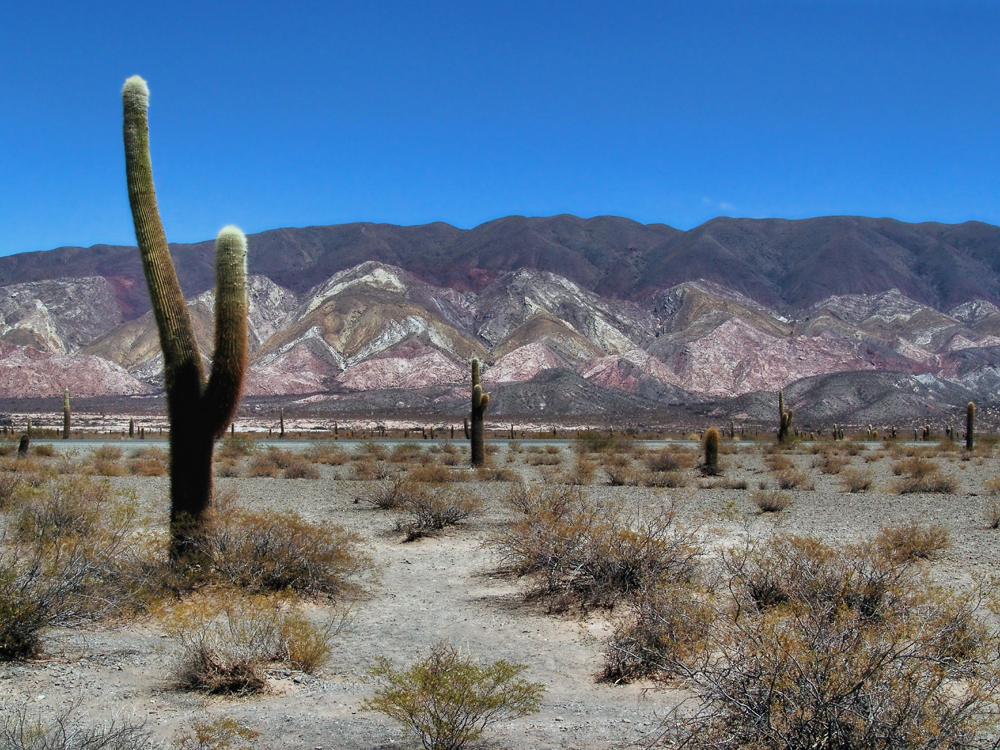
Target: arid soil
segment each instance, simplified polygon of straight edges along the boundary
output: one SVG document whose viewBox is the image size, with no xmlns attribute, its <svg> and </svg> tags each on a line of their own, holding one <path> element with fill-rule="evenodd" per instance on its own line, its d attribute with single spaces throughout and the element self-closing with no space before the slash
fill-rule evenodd
<svg viewBox="0 0 1000 750">
<path fill-rule="evenodd" d="M 528 665 L 527 677 L 546 686 L 541 713 L 501 725 L 487 733 L 487 741 L 508 748 L 608 748 L 655 738 L 661 720 L 683 695 L 650 682 L 619 686 L 598 682 L 613 611 L 548 613 L 544 603 L 525 601 L 524 583 L 501 573 L 485 541 L 512 516 L 501 502 L 511 483 L 477 481 L 466 468 L 449 469 L 453 474 L 468 475 L 485 504 L 485 512 L 437 535 L 405 544 L 394 514 L 355 500 L 368 484 L 354 480 L 351 464 L 320 467 L 321 479 L 219 478 L 218 489 L 234 491 L 241 505 L 276 516 L 292 510 L 318 523 L 342 525 L 362 536 L 380 570 L 381 580 L 351 603 L 350 629 L 339 637 L 331 659 L 315 676 L 279 669 L 272 672 L 268 693 L 246 698 L 206 697 L 173 689 L 170 677 L 180 646 L 152 616 L 133 622 L 47 631 L 43 656 L 27 662 L 0 664 L 0 699 L 54 713 L 75 702 L 91 724 L 116 716 L 137 719 L 167 746 L 195 722 L 230 716 L 259 732 L 254 748 L 378 748 L 415 746 L 414 740 L 381 715 L 360 709 L 374 688 L 365 676 L 377 656 L 385 655 L 401 666 L 426 656 L 431 645 L 445 638 L 484 661 L 503 659 Z M 723 444 L 723 475 L 704 479 L 693 465 L 680 470 L 688 486 L 674 489 L 607 485 L 608 477 L 600 467 L 583 491 L 595 498 L 619 497 L 645 503 L 676 503 L 683 523 L 698 526 L 709 549 L 748 533 L 761 537 L 780 531 L 815 536 L 833 543 L 850 542 L 886 526 L 910 520 L 947 527 L 953 544 L 939 559 L 925 564 L 938 581 L 967 586 L 974 575 L 996 573 L 1000 559 L 1000 531 L 987 528 L 987 514 L 993 500 L 983 484 L 1000 474 L 1000 459 L 982 448 L 969 458 L 958 451 L 936 452 L 928 459 L 955 479 L 955 492 L 947 494 L 897 494 L 893 455 L 874 442 L 849 459 L 848 469 L 873 472 L 872 490 L 848 494 L 842 487 L 843 474 L 823 474 L 809 443 L 784 454 L 814 489 L 790 489 L 791 507 L 779 513 L 760 514 L 751 499 L 762 483 L 776 489 L 776 473 L 765 464 L 764 443 Z M 115 486 L 134 488 L 151 524 L 165 523 L 167 484 L 166 477 L 112 477 Z M 526 452 L 510 453 L 507 443 L 497 442 L 494 463 L 513 469 L 529 483 L 554 482 L 553 468 L 528 465 Z M 562 469 L 570 470 L 575 457 L 572 443 L 555 443 Z M 744 481 L 749 489 L 725 489 L 720 483 Z M 315 604 L 313 615 L 321 616 L 326 605 Z"/>
</svg>

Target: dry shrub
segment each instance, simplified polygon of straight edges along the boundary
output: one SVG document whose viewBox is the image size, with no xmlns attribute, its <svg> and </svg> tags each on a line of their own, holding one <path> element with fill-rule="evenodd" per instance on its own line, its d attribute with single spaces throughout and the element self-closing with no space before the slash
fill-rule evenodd
<svg viewBox="0 0 1000 750">
<path fill-rule="evenodd" d="M 663 448 L 648 454 L 646 458 L 646 463 L 647 469 L 651 472 L 676 472 L 682 468 L 680 462 L 678 461 L 676 452 L 668 448 Z"/>
<path fill-rule="evenodd" d="M 126 496 L 112 492 L 104 485 L 85 478 L 41 487 L 24 505 L 5 538 L 0 539 L 0 660 L 25 658 L 39 652 L 41 631 L 48 626 L 77 624 L 92 621 L 110 613 L 120 613 L 134 607 L 137 581 L 131 573 L 129 556 L 135 529 L 136 514 L 134 502 Z"/>
<path fill-rule="evenodd" d="M 193 597 L 173 607 L 163 618 L 165 630 L 181 642 L 182 653 L 172 675 L 177 688 L 215 694 L 246 694 L 260 692 L 266 688 L 266 668 L 276 661 L 302 668 L 304 664 L 314 670 L 329 657 L 331 639 L 339 632 L 343 620 L 331 619 L 320 625 L 311 624 L 301 613 L 290 610 L 286 599 L 251 595 L 235 602 L 228 596 L 223 598 Z M 291 654 L 306 654 L 307 660 L 293 663 Z"/>
<path fill-rule="evenodd" d="M 385 478 L 373 481 L 358 493 L 356 500 L 366 502 L 384 510 L 394 510 L 405 506 L 411 496 L 420 491 L 419 485 L 411 478 L 400 471 Z"/>
<path fill-rule="evenodd" d="M 109 477 L 124 476 L 128 473 L 127 469 L 116 460 L 96 459 L 91 463 L 92 472 L 98 476 Z"/>
<path fill-rule="evenodd" d="M 874 539 L 875 548 L 894 563 L 908 563 L 919 559 L 928 560 L 934 559 L 942 552 L 951 546 L 950 534 L 944 526 L 936 525 L 922 527 L 912 520 L 906 523 L 894 526 L 883 527 Z"/>
<path fill-rule="evenodd" d="M 426 464 L 428 465 L 418 466 L 409 471 L 409 476 L 414 482 L 427 483 L 443 483 L 459 481 L 465 478 L 464 475 L 458 474 L 439 464 Z"/>
<path fill-rule="evenodd" d="M 767 513 L 780 512 L 788 508 L 791 503 L 791 498 L 785 492 L 760 490 L 755 492 L 751 495 L 751 500 L 761 513 Z"/>
<path fill-rule="evenodd" d="M 388 456 L 388 452 L 385 446 L 379 443 L 369 440 L 363 440 L 361 443 L 358 457 L 354 460 L 366 460 L 385 461 Z"/>
<path fill-rule="evenodd" d="M 554 596 L 557 604 L 575 598 L 584 606 L 610 606 L 658 579 L 687 580 L 692 574 L 695 559 L 702 553 L 693 532 L 680 528 L 676 521 L 676 513 L 672 506 L 642 506 L 622 501 L 590 502 L 579 489 L 566 487 L 528 488 L 515 486 L 505 503 L 519 512 L 519 517 L 505 529 L 494 535 L 488 542 L 503 566 L 518 576 L 532 578 L 531 594 Z"/>
<path fill-rule="evenodd" d="M 384 461 L 368 457 L 354 462 L 352 467 L 355 480 L 364 481 L 369 481 L 383 479 L 393 475 L 397 471 Z"/>
<path fill-rule="evenodd" d="M 337 466 L 342 465 L 348 462 L 349 458 L 345 451 L 341 448 L 336 443 L 328 441 L 322 441 L 311 444 L 304 454 L 305 458 L 314 463 Z"/>
<path fill-rule="evenodd" d="M 841 485 L 845 492 L 853 493 L 864 492 L 872 488 L 874 481 L 874 474 L 870 471 L 861 471 L 853 469 L 847 469 L 842 472 L 841 479 Z"/>
<path fill-rule="evenodd" d="M 441 530 L 448 526 L 455 525 L 481 511 L 483 502 L 465 487 L 436 487 L 421 487 L 408 498 L 406 504 L 406 518 L 399 523 L 400 530 L 405 531 L 411 540 L 429 532 Z"/>
<path fill-rule="evenodd" d="M 574 450 L 581 454 L 593 453 L 608 454 L 624 454 L 631 453 L 635 448 L 636 444 L 634 438 L 628 434 L 605 433 L 594 431 L 586 431 L 578 434 L 574 440 Z"/>
<path fill-rule="evenodd" d="M 214 462 L 215 475 L 219 477 L 240 478 L 243 474 L 238 460 L 228 459 L 219 459 Z"/>
<path fill-rule="evenodd" d="M 721 583 L 711 601 L 716 616 L 701 645 L 690 654 L 652 647 L 641 654 L 664 677 L 678 675 L 697 700 L 677 711 L 661 738 L 665 745 L 702 750 L 817 748 L 849 748 L 853 750 L 995 747 L 1000 681 L 997 634 L 980 611 L 986 596 L 980 587 L 959 594 L 936 586 L 909 565 L 886 558 L 872 541 L 834 549 L 815 539 L 779 535 L 767 544 L 727 550 L 721 561 Z"/>
<path fill-rule="evenodd" d="M 134 451 L 128 462 L 128 473 L 137 476 L 163 476 L 168 473 L 169 455 L 167 451 L 154 447 L 148 447 Z"/>
<path fill-rule="evenodd" d="M 562 464 L 562 457 L 559 453 L 554 454 L 546 452 L 541 452 L 540 447 L 538 451 L 532 451 L 528 449 L 525 456 L 525 464 L 533 466 L 553 466 Z"/>
<path fill-rule="evenodd" d="M 818 460 L 813 462 L 813 466 L 819 468 L 821 473 L 831 475 L 838 475 L 850 462 L 847 457 L 836 455 L 824 455 Z"/>
<path fill-rule="evenodd" d="M 403 443 L 394 447 L 394 448 L 389 456 L 388 460 L 394 463 L 415 463 L 426 464 L 434 459 L 429 452 L 425 451 L 417 443 Z"/>
<path fill-rule="evenodd" d="M 787 469 L 776 473 L 776 480 L 779 488 L 785 490 L 798 488 L 804 490 L 812 490 L 814 487 L 804 472 L 793 469 Z"/>
<path fill-rule="evenodd" d="M 18 705 L 5 705 L 0 708 L 0 746 L 6 750 L 147 750 L 158 747 L 150 733 L 145 730 L 143 724 L 125 720 L 112 720 L 106 724 L 88 725 L 82 721 L 77 703 L 52 715 L 51 711 L 33 710 L 25 703 Z"/>
<path fill-rule="evenodd" d="M 669 654 L 670 661 L 686 661 L 697 656 L 709 635 L 716 613 L 694 586 L 668 581 L 645 587 L 626 608 L 627 612 L 615 621 L 613 633 L 607 644 L 602 680 L 617 684 L 650 677 L 663 677 L 666 665 L 663 656 Z"/>
<path fill-rule="evenodd" d="M 24 480 L 20 474 L 11 472 L 0 473 L 0 511 L 5 511 L 17 503 L 25 486 Z"/>
<path fill-rule="evenodd" d="M 780 453 L 771 453 L 765 457 L 765 462 L 769 470 L 776 472 L 791 470 L 794 468 L 793 462 L 786 456 Z"/>
<path fill-rule="evenodd" d="M 544 686 L 539 683 L 529 683 L 518 676 L 528 668 L 501 660 L 481 666 L 469 654 L 463 654 L 445 641 L 433 646 L 428 658 L 399 672 L 386 657 L 380 657 L 369 673 L 377 684 L 374 695 L 363 702 L 363 709 L 383 713 L 416 735 L 426 750 L 459 750 L 480 737 L 486 728 L 501 721 L 538 713 Z"/>
<path fill-rule="evenodd" d="M 320 478 L 320 473 L 318 469 L 303 456 L 293 455 L 292 459 L 285 468 L 282 476 L 286 479 L 307 479 L 314 480 Z"/>
<path fill-rule="evenodd" d="M 914 457 L 893 464 L 893 473 L 903 476 L 894 486 L 895 491 L 900 494 L 921 493 L 933 493 L 952 494 L 957 490 L 957 481 L 952 475 L 942 474 L 936 464 L 929 460 L 919 457 Z"/>
<path fill-rule="evenodd" d="M 987 528 L 992 529 L 1000 528 L 1000 505 L 995 502 L 991 502 L 985 512 L 985 517 Z"/>
<path fill-rule="evenodd" d="M 360 538 L 351 532 L 334 525 L 313 525 L 291 511 L 277 515 L 264 515 L 223 505 L 217 510 L 211 523 L 200 540 L 201 551 L 211 563 L 213 576 L 225 583 L 256 592 L 282 591 L 287 590 L 335 596 L 352 593 L 358 588 L 358 582 L 372 572 L 373 565 L 370 557 L 361 549 Z"/>
<path fill-rule="evenodd" d="M 1000 495 L 1000 476 L 996 476 L 986 481 L 983 485 L 984 489 L 988 495 L 993 496 Z M 2 498 L 2 493 L 0 493 L 0 498 Z M 0 502 L 0 507 L 2 507 L 2 502 Z"/>
<path fill-rule="evenodd" d="M 122 457 L 123 453 L 120 447 L 109 445 L 102 445 L 92 451 L 92 458 L 96 461 L 119 461 Z"/>
<path fill-rule="evenodd" d="M 253 438 L 241 435 L 226 438 L 219 442 L 215 453 L 216 457 L 221 459 L 238 460 L 253 455 L 259 451 L 259 447 Z"/>
<path fill-rule="evenodd" d="M 595 463 L 581 455 L 577 455 L 572 468 L 565 476 L 565 483 L 572 485 L 582 486 L 591 484 L 596 467 Z"/>
<path fill-rule="evenodd" d="M 190 729 L 182 733 L 173 746 L 178 750 L 253 750 L 253 746 L 249 744 L 240 744 L 244 741 L 250 742 L 259 737 L 259 733 L 229 717 L 222 717 L 210 722 L 204 721 L 194 721 Z"/>
<path fill-rule="evenodd" d="M 35 444 L 31 446 L 31 451 L 36 457 L 49 458 L 56 456 L 54 446 L 50 444 Z"/>
<path fill-rule="evenodd" d="M 677 471 L 670 471 L 662 472 L 648 471 L 641 474 L 639 478 L 639 484 L 645 487 L 672 488 L 680 488 L 688 486 L 689 482 L 689 478 L 683 474 Z"/>
<path fill-rule="evenodd" d="M 608 483 L 612 486 L 639 486 L 641 475 L 628 456 L 624 455 L 613 454 L 605 457 L 601 460 L 601 465 L 608 478 Z"/>
<path fill-rule="evenodd" d="M 514 472 L 508 469 L 487 464 L 477 468 L 476 473 L 477 479 L 481 481 L 502 482 L 510 482 L 517 481 L 518 475 Z"/>
</svg>

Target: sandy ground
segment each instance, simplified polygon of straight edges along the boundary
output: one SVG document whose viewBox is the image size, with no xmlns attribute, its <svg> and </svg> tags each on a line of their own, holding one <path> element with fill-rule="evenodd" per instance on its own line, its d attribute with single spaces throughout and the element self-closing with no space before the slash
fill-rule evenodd
<svg viewBox="0 0 1000 750">
<path fill-rule="evenodd" d="M 152 619 L 117 627 L 99 626 L 48 631 L 43 657 L 27 663 L 0 664 L 0 697 L 53 713 L 75 701 L 92 722 L 115 714 L 145 721 L 147 730 L 168 743 L 194 722 L 227 716 L 247 724 L 260 733 L 255 748 L 368 748 L 413 747 L 414 742 L 383 716 L 359 709 L 374 687 L 363 678 L 376 656 L 385 655 L 400 665 L 425 657 L 431 645 L 444 638 L 484 660 L 504 659 L 528 665 L 527 678 L 546 685 L 541 713 L 501 725 L 488 734 L 489 742 L 508 748 L 608 748 L 650 739 L 678 695 L 649 683 L 618 686 L 598 683 L 604 640 L 610 632 L 607 613 L 552 615 L 524 601 L 522 583 L 500 575 L 483 541 L 508 518 L 499 501 L 510 485 L 480 482 L 474 486 L 486 503 L 486 513 L 438 536 L 406 544 L 394 529 L 394 514 L 353 502 L 364 483 L 348 480 L 349 468 L 324 466 L 319 480 L 219 479 L 220 489 L 234 489 L 245 506 L 277 515 L 291 509 L 314 521 L 345 526 L 361 534 L 381 569 L 381 581 L 354 603 L 350 631 L 340 637 L 331 661 L 314 676 L 275 671 L 268 694 L 250 698 L 209 698 L 172 689 L 168 682 L 180 646 Z M 851 495 L 841 489 L 841 477 L 821 474 L 809 452 L 793 452 L 789 457 L 816 487 L 812 491 L 791 490 L 791 508 L 779 514 L 759 515 L 749 499 L 762 481 L 775 487 L 759 445 L 746 444 L 724 457 L 724 480 L 746 479 L 751 490 L 705 489 L 695 469 L 685 469 L 691 486 L 676 490 L 608 486 L 600 469 L 586 491 L 596 497 L 616 496 L 656 503 L 678 502 L 682 520 L 702 525 L 706 534 L 731 537 L 748 528 L 760 537 L 778 530 L 816 536 L 833 543 L 858 539 L 886 525 L 911 520 L 944 525 L 951 533 L 953 547 L 930 566 L 935 579 L 966 586 L 974 574 L 998 571 L 1000 532 L 986 528 L 985 513 L 991 502 L 982 483 L 998 475 L 998 458 L 979 455 L 963 462 L 960 453 L 932 459 L 958 480 L 958 492 L 946 495 L 899 495 L 888 491 L 895 480 L 888 454 L 868 463 L 872 449 L 852 458 L 850 467 L 875 473 L 875 490 Z M 155 515 L 165 513 L 165 478 L 113 478 L 116 485 L 135 488 L 143 506 Z M 494 460 L 514 467 L 530 482 L 546 481 L 539 468 L 506 461 L 506 447 L 502 444 Z M 561 454 L 566 465 L 574 459 L 568 445 Z"/>
</svg>

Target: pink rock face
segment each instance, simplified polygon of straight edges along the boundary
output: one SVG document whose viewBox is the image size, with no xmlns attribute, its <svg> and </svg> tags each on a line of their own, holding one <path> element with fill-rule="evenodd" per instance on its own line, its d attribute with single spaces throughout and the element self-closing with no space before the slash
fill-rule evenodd
<svg viewBox="0 0 1000 750">
<path fill-rule="evenodd" d="M 764 333 L 734 317 L 703 337 L 683 348 L 672 363 L 682 387 L 691 392 L 718 397 L 739 395 L 760 390 L 773 390 L 802 378 L 829 372 L 877 369 L 876 364 L 861 358 L 849 344 L 824 335 L 813 338 L 777 338 Z"/>
<path fill-rule="evenodd" d="M 580 376 L 601 387 L 614 388 L 634 393 L 641 384 L 642 375 L 650 376 L 668 385 L 681 385 L 679 378 L 665 365 L 647 352 L 636 349 L 619 356 L 606 357 L 587 361 L 579 370 Z"/>
<path fill-rule="evenodd" d="M 67 387 L 74 397 L 117 395 L 137 395 L 153 392 L 152 387 L 135 379 L 121 367 L 99 357 L 88 355 L 55 355 L 41 353 L 32 348 L 14 347 L 0 352 L 0 398 L 48 397 L 61 396 Z"/>
<path fill-rule="evenodd" d="M 518 382 L 529 380 L 545 369 L 550 369 L 565 366 L 561 359 L 542 343 L 537 342 L 517 348 L 499 359 L 483 373 L 482 380 L 487 383 L 495 383 Z"/>
<path fill-rule="evenodd" d="M 326 382 L 340 372 L 324 359 L 318 356 L 305 345 L 300 344 L 266 365 L 252 365 L 249 369 L 244 386 L 244 395 L 255 395 L 303 394 L 326 390 Z"/>
<path fill-rule="evenodd" d="M 347 389 L 362 391 L 387 388 L 418 388 L 436 385 L 459 383 L 467 376 L 464 370 L 436 349 L 410 341 L 348 368 L 336 380 Z"/>
</svg>

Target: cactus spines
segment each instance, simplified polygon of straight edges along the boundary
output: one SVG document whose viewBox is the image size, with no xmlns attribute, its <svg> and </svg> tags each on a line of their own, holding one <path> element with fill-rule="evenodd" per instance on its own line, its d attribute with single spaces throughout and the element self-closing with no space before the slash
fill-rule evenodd
<svg viewBox="0 0 1000 750">
<path fill-rule="evenodd" d="M 70 397 L 68 389 L 64 389 L 63 400 L 63 430 L 62 439 L 66 440 L 70 439 L 71 427 L 71 420 Z"/>
<path fill-rule="evenodd" d="M 720 436 L 718 431 L 715 427 L 711 427 L 706 432 L 704 438 L 704 463 L 702 469 L 703 473 L 707 475 L 714 475 L 718 474 L 718 465 L 719 443 Z"/>
<path fill-rule="evenodd" d="M 976 407 L 974 402 L 970 401 L 967 405 L 966 416 L 967 425 L 966 426 L 966 450 L 971 451 L 974 449 L 974 439 L 975 417 Z"/>
<path fill-rule="evenodd" d="M 194 545 L 211 500 L 213 447 L 215 440 L 223 435 L 238 406 L 247 359 L 246 238 L 238 228 L 229 226 L 220 231 L 216 243 L 215 349 L 207 382 L 183 294 L 173 265 L 157 205 L 152 176 L 147 118 L 149 91 L 145 81 L 136 75 L 126 81 L 122 90 L 124 146 L 129 203 L 164 360 L 164 384 L 170 428 L 171 559 L 177 561 L 195 552 Z"/>
<path fill-rule="evenodd" d="M 478 358 L 473 358 L 471 366 L 472 370 L 471 423 L 470 437 L 471 449 L 471 466 L 482 466 L 485 462 L 484 414 L 489 404 L 489 395 L 483 392 L 480 376 L 480 368 Z"/>
<path fill-rule="evenodd" d="M 779 420 L 778 442 L 783 443 L 787 442 L 790 428 L 793 420 L 794 410 L 785 411 L 784 405 L 783 392 L 779 391 Z"/>
</svg>

